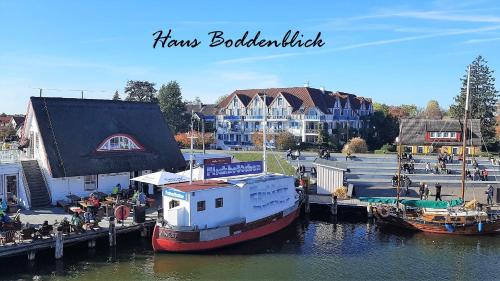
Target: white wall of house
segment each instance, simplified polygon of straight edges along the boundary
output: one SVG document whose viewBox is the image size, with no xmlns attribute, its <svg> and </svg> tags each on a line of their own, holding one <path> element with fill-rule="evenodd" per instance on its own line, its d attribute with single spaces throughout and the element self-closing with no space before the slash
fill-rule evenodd
<svg viewBox="0 0 500 281">
<path fill-rule="evenodd" d="M 27 197 L 24 186 L 23 175 L 22 170 L 19 163 L 10 163 L 6 164 L 0 164 L 0 198 L 5 199 L 7 195 L 7 176 L 17 176 L 17 201 L 18 205 L 24 208 L 29 209 L 29 205 Z"/>
<path fill-rule="evenodd" d="M 46 180 L 51 196 L 52 204 L 56 204 L 57 200 L 62 200 L 67 201 L 66 195 L 73 194 L 82 197 L 87 197 L 91 192 L 96 191 L 107 193 L 111 193 L 114 186 L 119 183 L 124 188 L 129 187 L 129 178 L 130 180 L 129 172 L 123 172 L 125 173 L 103 174 L 98 175 L 97 179 L 97 188 L 92 190 L 90 189 L 85 190 L 85 177 L 83 176 L 59 178 L 53 178 L 50 176 L 46 175 Z"/>
</svg>

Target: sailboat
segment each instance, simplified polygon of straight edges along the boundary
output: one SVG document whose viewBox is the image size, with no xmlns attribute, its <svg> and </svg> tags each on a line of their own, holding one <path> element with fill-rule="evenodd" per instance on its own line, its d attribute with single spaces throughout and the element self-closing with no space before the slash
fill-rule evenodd
<svg viewBox="0 0 500 281">
<path fill-rule="evenodd" d="M 218 171 L 226 175 L 239 169 L 249 171 L 262 171 L 262 173 L 244 173 L 240 175 L 208 180 L 192 181 L 192 172 L 189 183 L 170 184 L 162 190 L 163 209 L 158 219 L 153 232 L 152 245 L 156 252 L 164 251 L 173 252 L 191 252 L 212 250 L 262 237 L 276 232 L 290 225 L 300 214 L 301 198 L 295 187 L 295 181 L 293 177 L 285 175 L 266 173 L 266 142 L 263 141 L 263 162 L 244 162 L 228 164 L 214 165 L 205 170 L 205 180 L 209 172 L 214 173 Z M 266 95 L 263 99 L 265 113 L 263 119 L 263 136 L 266 141 L 267 116 Z M 193 141 L 191 137 L 191 152 L 193 147 Z M 192 171 L 192 160 L 190 166 Z"/>
<path fill-rule="evenodd" d="M 469 107 L 469 101 L 470 65 L 468 71 L 466 99 L 463 130 L 461 188 L 462 186 L 461 197 L 458 199 L 449 201 L 411 200 L 404 199 L 400 200 L 399 195 L 400 181 L 398 176 L 397 193 L 397 198 L 360 198 L 361 201 L 368 202 L 379 205 L 374 208 L 374 214 L 377 219 L 377 223 L 382 226 L 387 226 L 401 230 L 419 231 L 423 232 L 439 234 L 472 235 L 500 234 L 500 213 L 489 208 L 486 211 L 478 207 L 475 200 L 466 203 L 464 200 L 465 196 L 465 182 L 467 127 L 467 122 Z M 400 142 L 398 141 L 398 174 L 400 177 L 400 167 L 401 151 Z"/>
</svg>

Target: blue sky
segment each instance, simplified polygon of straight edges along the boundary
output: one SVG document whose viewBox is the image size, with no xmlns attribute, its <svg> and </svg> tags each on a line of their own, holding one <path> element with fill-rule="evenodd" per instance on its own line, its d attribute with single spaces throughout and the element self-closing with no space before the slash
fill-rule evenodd
<svg viewBox="0 0 500 281">
<path fill-rule="evenodd" d="M 154 81 L 158 86 L 171 80 L 178 80 L 186 100 L 198 96 L 206 103 L 215 101 L 218 96 L 230 93 L 236 89 L 299 86 L 309 81 L 311 86 L 352 93 L 390 104 L 412 103 L 422 106 L 430 99 L 436 99 L 446 108 L 460 89 L 460 78 L 465 72 L 466 67 L 479 53 L 487 59 L 491 68 L 500 71 L 500 3 L 496 1 L 458 1 L 449 0 L 427 1 L 289 1 L 285 4 L 277 1 L 219 1 L 215 3 L 187 1 L 95 1 L 0 1 L 0 112 L 25 113 L 28 97 L 38 94 L 38 87 L 50 89 L 43 93 L 47 96 L 80 97 L 79 89 L 89 90 L 84 95 L 89 98 L 110 98 L 117 89 L 121 94 L 127 80 L 136 79 Z M 326 44 L 323 48 L 208 48 L 208 32 L 221 29 L 229 37 L 237 38 L 247 30 L 253 33 L 260 30 L 264 38 L 279 39 L 289 29 L 301 31 L 307 37 L 313 37 L 320 31 Z M 153 31 L 173 29 L 176 39 L 201 39 L 202 45 L 196 48 L 152 49 Z"/>
</svg>

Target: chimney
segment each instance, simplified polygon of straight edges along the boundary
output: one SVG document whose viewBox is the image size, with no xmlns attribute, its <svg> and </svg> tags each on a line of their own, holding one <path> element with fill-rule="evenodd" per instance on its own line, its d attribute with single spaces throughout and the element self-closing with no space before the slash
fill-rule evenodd
<svg viewBox="0 0 500 281">
<path fill-rule="evenodd" d="M 304 83 L 304 87 L 309 87 L 310 85 L 309 81 L 308 81 Z"/>
<path fill-rule="evenodd" d="M 319 88 L 321 92 L 325 93 L 323 92 L 325 92 L 325 88 L 323 86 Z"/>
</svg>

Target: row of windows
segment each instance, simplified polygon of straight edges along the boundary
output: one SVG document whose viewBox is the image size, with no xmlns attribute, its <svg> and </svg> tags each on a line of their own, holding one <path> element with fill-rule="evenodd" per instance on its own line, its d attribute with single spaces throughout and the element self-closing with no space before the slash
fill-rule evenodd
<svg viewBox="0 0 500 281">
<path fill-rule="evenodd" d="M 457 134 L 456 132 L 430 132 L 430 138 L 456 138 Z"/>
<path fill-rule="evenodd" d="M 206 208 L 206 201 L 204 200 L 197 202 L 197 211 L 200 212 L 205 210 Z M 173 200 L 169 201 L 169 209 L 175 208 L 176 207 L 180 205 L 180 202 L 177 200 Z M 223 207 L 223 198 L 216 198 L 215 201 L 215 208 L 219 208 Z"/>
<path fill-rule="evenodd" d="M 197 211 L 200 212 L 205 210 L 206 208 L 206 201 L 204 200 L 197 202 Z M 219 208 L 223 207 L 223 198 L 216 198 L 215 201 L 215 208 Z"/>
</svg>

